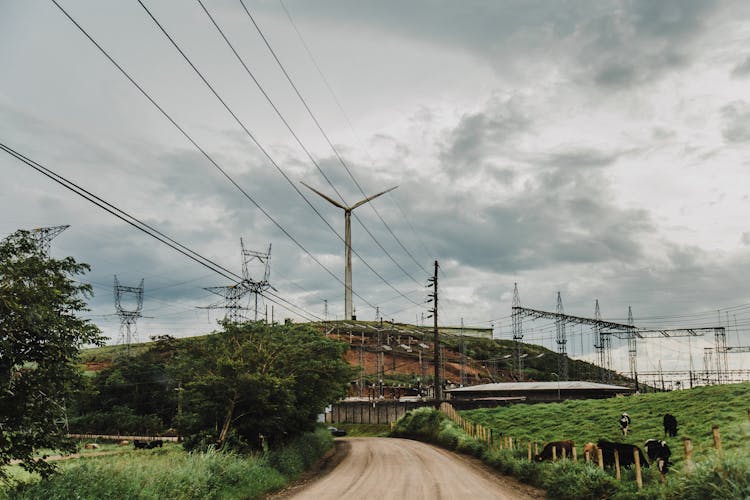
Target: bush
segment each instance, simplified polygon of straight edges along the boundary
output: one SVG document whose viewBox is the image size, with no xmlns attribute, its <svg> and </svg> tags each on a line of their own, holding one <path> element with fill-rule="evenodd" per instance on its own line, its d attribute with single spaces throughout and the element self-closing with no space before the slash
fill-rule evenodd
<svg viewBox="0 0 750 500">
<path fill-rule="evenodd" d="M 295 438 L 282 448 L 271 452 L 268 455 L 269 464 L 274 468 L 290 479 L 295 479 L 305 470 L 309 468 L 329 449 L 333 446 L 333 438 L 330 432 L 325 427 L 318 427 L 314 433 L 306 433 Z"/>
<path fill-rule="evenodd" d="M 676 486 L 673 491 L 673 497 L 689 500 L 710 498 L 715 499 L 733 499 L 750 497 L 750 459 L 745 455 L 737 455 L 733 454 L 721 459 L 712 459 L 697 465 L 694 471 Z"/>
<path fill-rule="evenodd" d="M 315 463 L 333 445 L 333 438 L 326 428 L 320 426 L 315 432 L 301 435 L 282 448 L 266 453 L 241 455 L 233 452 L 209 449 L 205 452 L 185 452 L 175 445 L 151 451 L 129 451 L 121 454 L 65 461 L 60 472 L 49 479 L 20 485 L 6 492 L 9 498 L 28 499 L 44 498 L 48 500 L 76 498 L 189 499 L 207 499 L 262 498 L 268 493 L 281 488 Z"/>
</svg>

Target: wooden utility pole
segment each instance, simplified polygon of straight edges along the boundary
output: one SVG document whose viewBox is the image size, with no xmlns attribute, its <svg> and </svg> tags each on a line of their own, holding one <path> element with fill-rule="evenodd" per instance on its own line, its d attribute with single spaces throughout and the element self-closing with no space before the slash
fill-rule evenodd
<svg viewBox="0 0 750 500">
<path fill-rule="evenodd" d="M 432 295 L 433 301 L 433 326 L 434 356 L 433 363 L 434 361 L 435 399 L 442 400 L 442 384 L 440 370 L 440 347 L 438 327 L 438 271 L 439 267 L 437 259 L 434 263 L 434 274 L 432 278 L 432 283 L 434 290 Z"/>
</svg>

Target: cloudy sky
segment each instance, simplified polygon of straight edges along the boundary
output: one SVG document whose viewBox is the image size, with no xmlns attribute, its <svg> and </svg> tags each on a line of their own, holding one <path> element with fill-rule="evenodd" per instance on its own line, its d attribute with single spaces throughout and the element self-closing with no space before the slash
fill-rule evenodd
<svg viewBox="0 0 750 500">
<path fill-rule="evenodd" d="M 357 210 L 353 226 L 355 308 L 359 319 L 375 319 L 377 306 L 385 318 L 414 323 L 426 312 L 424 284 L 436 259 L 440 262 L 440 323 L 495 327 L 496 336 L 509 339 L 512 290 L 517 281 L 524 306 L 553 311 L 558 290 L 568 313 L 592 317 L 597 298 L 604 318 L 623 322 L 631 305 L 637 325 L 647 327 L 712 326 L 729 322 L 728 345 L 750 345 L 750 225 L 746 216 L 750 207 L 750 23 L 748 2 L 676 1 L 546 1 L 458 2 L 246 1 L 230 0 L 195 2 L 149 0 L 126 2 L 58 0 L 60 5 L 245 192 L 236 187 L 116 68 L 52 1 L 8 1 L 0 3 L 0 141 L 141 219 L 199 253 L 238 273 L 241 266 L 239 239 L 256 251 L 273 244 L 271 280 L 280 295 L 306 312 L 273 306 L 276 317 L 322 317 L 327 299 L 330 318 L 343 318 L 343 213 L 304 188 L 301 181 L 348 203 L 398 184 L 398 189 Z M 127 286 L 145 280 L 144 316 L 137 325 L 141 340 L 166 331 L 180 337 L 210 331 L 222 312 L 196 308 L 221 301 L 202 287 L 228 284 L 228 280 L 198 265 L 64 189 L 4 152 L 0 152 L 0 236 L 21 228 L 71 224 L 53 243 L 53 256 L 71 255 L 93 266 L 86 279 L 95 286 L 91 315 L 108 336 L 119 335 L 111 288 L 114 274 Z M 703 348 L 713 346 L 713 338 L 641 343 L 639 368 L 702 366 Z M 554 348 L 554 326 L 543 322 L 525 324 L 527 340 Z M 578 357 L 591 354 L 592 332 L 574 327 L 567 350 Z M 307 103 L 323 135 L 268 50 L 253 20 Z M 156 24 L 155 18 L 221 98 L 217 98 Z M 619 369 L 628 366 L 624 347 L 616 340 L 614 362 Z M 731 365 L 750 368 L 748 355 L 730 355 Z M 245 69 L 212 22 L 212 18 L 234 47 Z"/>
</svg>

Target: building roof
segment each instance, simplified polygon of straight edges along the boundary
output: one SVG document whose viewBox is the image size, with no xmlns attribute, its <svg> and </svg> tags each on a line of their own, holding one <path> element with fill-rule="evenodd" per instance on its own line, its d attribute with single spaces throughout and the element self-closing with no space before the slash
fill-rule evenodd
<svg viewBox="0 0 750 500">
<path fill-rule="evenodd" d="M 447 392 L 509 392 L 516 391 L 520 392 L 539 391 L 564 390 L 591 390 L 614 391 L 631 391 L 629 387 L 590 382 L 580 381 L 553 381 L 551 382 L 524 382 L 494 383 L 471 386 L 447 390 Z"/>
</svg>

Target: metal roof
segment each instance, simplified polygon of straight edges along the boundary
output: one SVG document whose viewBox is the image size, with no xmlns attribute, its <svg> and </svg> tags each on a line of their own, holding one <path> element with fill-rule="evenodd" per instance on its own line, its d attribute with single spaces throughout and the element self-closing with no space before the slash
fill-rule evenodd
<svg viewBox="0 0 750 500">
<path fill-rule="evenodd" d="M 524 382 L 494 383 L 477 385 L 454 389 L 447 390 L 447 392 L 495 392 L 504 391 L 508 392 L 515 391 L 521 392 L 538 391 L 565 390 L 595 390 L 618 391 L 631 391 L 629 387 L 590 382 L 580 381 L 554 381 L 550 382 Z"/>
</svg>

